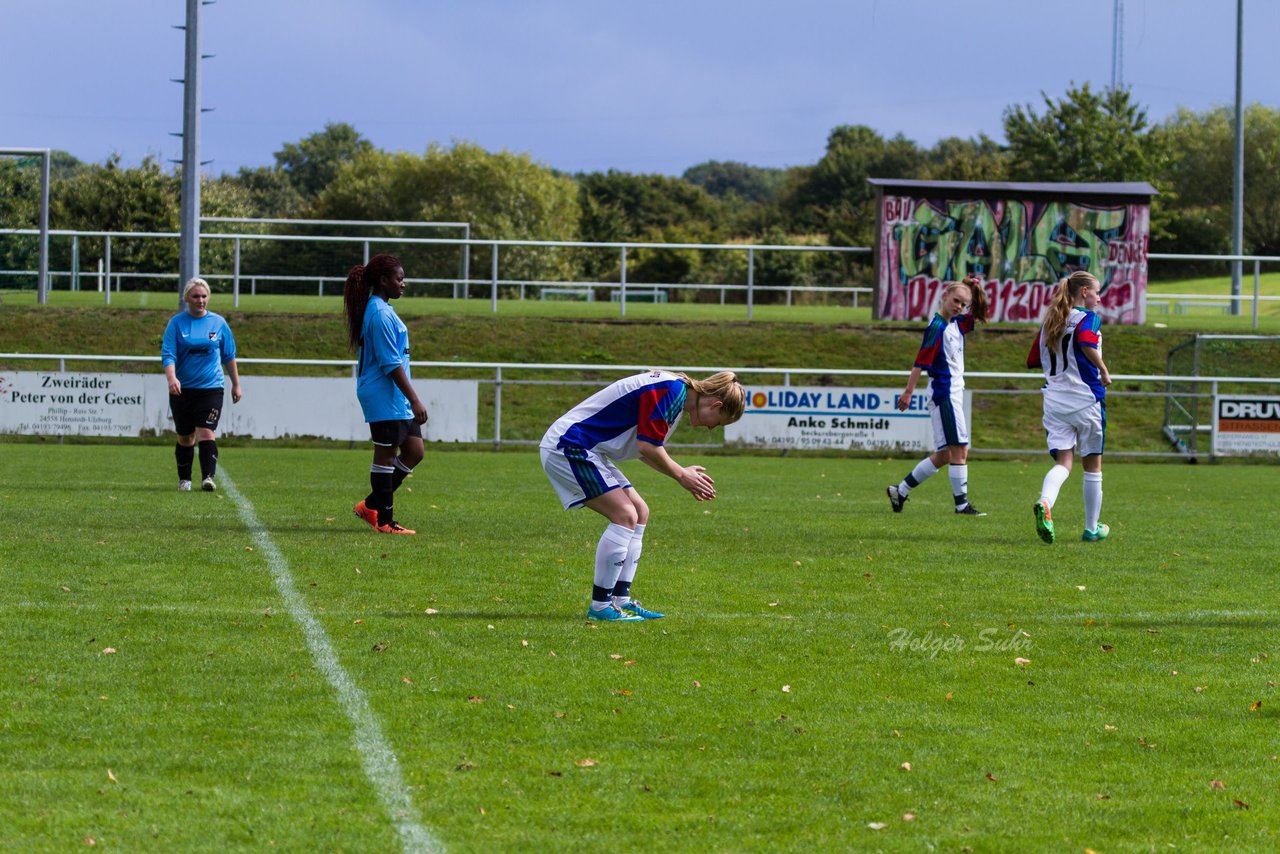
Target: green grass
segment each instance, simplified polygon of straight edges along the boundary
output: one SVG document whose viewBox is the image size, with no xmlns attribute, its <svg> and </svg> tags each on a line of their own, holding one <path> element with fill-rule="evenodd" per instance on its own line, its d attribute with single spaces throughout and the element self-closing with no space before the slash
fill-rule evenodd
<svg viewBox="0 0 1280 854">
<path fill-rule="evenodd" d="M 641 465 L 627 468 L 653 509 L 636 595 L 671 616 L 649 624 L 595 627 L 583 621 L 600 518 L 561 511 L 532 454 L 432 452 L 397 500 L 398 517 L 421 532 L 410 539 L 375 536 L 349 515 L 366 479 L 368 452 L 225 446 L 221 461 L 285 560 L 298 591 L 383 730 L 420 819 L 448 850 L 1083 850 L 1275 850 L 1280 829 L 1275 738 L 1278 711 L 1274 516 L 1260 503 L 1275 485 L 1271 466 L 1106 465 L 1107 543 L 1081 544 L 1078 471 L 1054 509 L 1063 540 L 1050 548 L 1034 538 L 1030 511 L 1046 461 L 972 463 L 970 492 L 989 518 L 955 518 L 944 478 L 922 485 L 901 517 L 890 513 L 882 489 L 907 471 L 910 461 L 680 456 L 709 466 L 723 497 L 704 506 Z M 6 571 L 0 594 L 0 729 L 7 759 L 0 771 L 0 850 L 68 850 L 92 838 L 101 850 L 394 850 L 397 831 L 365 774 L 349 721 L 274 583 L 267 553 L 226 492 L 176 494 L 169 449 L 131 446 L 0 445 L 0 563 Z M 936 652 L 891 646 L 898 634 L 963 643 Z"/>
</svg>

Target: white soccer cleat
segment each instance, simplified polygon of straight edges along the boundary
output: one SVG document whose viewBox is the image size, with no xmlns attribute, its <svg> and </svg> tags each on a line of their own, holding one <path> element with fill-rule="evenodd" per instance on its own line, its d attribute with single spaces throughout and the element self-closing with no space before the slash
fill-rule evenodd
<svg viewBox="0 0 1280 854">
<path fill-rule="evenodd" d="M 190 492 L 192 489 L 192 482 L 189 480 L 180 480 L 178 484 L 178 492 Z"/>
<path fill-rule="evenodd" d="M 211 476 L 204 478 L 201 485 L 201 489 L 207 492 L 211 492 L 215 491 L 216 487 L 214 480 Z"/>
</svg>

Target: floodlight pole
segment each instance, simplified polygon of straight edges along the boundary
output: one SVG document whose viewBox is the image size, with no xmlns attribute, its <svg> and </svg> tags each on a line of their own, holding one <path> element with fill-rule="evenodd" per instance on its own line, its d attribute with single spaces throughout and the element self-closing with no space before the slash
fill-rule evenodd
<svg viewBox="0 0 1280 854">
<path fill-rule="evenodd" d="M 1236 76 L 1235 85 L 1235 140 L 1232 253 L 1239 257 L 1243 251 L 1244 144 L 1243 73 L 1243 0 L 1237 0 Z M 1232 262 L 1231 315 L 1239 315 L 1241 310 L 1240 299 L 1242 288 L 1242 261 L 1238 258 Z"/>
<path fill-rule="evenodd" d="M 39 220 L 39 236 L 37 298 L 37 304 L 48 304 L 48 257 L 51 150 L 34 148 L 0 148 L 0 155 L 25 156 L 39 155 L 41 159 L 41 190 Z"/>
<path fill-rule="evenodd" d="M 205 0 L 186 0 L 185 47 L 183 117 L 183 145 L 180 214 L 180 240 L 179 295 L 186 282 L 200 274 L 200 178 L 199 131 L 201 110 L 200 61 L 200 13 Z"/>
</svg>

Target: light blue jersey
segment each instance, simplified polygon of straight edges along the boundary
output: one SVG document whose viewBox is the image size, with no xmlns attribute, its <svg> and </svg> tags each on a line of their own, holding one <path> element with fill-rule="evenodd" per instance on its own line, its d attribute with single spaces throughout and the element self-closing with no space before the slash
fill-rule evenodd
<svg viewBox="0 0 1280 854">
<path fill-rule="evenodd" d="M 202 389 L 223 388 L 225 382 L 222 365 L 235 359 L 236 351 L 234 339 L 230 327 L 220 315 L 210 312 L 198 318 L 185 311 L 171 318 L 164 333 L 161 353 L 163 366 L 174 365 L 176 377 L 183 389 Z"/>
<path fill-rule="evenodd" d="M 398 367 L 403 368 L 406 378 L 410 377 L 410 354 L 407 328 L 387 300 L 373 294 L 367 303 L 362 324 L 357 387 L 357 394 L 366 422 L 409 420 L 413 418 L 412 408 L 407 398 L 395 384 L 390 375 Z"/>
</svg>

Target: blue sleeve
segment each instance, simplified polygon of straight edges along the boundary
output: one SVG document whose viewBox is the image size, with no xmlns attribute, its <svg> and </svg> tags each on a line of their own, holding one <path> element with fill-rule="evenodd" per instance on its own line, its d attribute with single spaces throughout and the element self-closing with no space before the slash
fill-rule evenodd
<svg viewBox="0 0 1280 854">
<path fill-rule="evenodd" d="M 398 331 L 393 313 L 387 312 L 380 312 L 372 328 L 368 330 L 365 343 L 370 349 L 372 363 L 381 374 L 388 374 L 402 366 L 402 355 L 398 347 Z"/>
<path fill-rule="evenodd" d="M 233 334 L 229 325 L 224 318 L 223 323 L 223 334 L 220 338 L 220 347 L 222 355 L 221 361 L 224 364 L 233 360 L 236 358 L 236 347 Z"/>
<path fill-rule="evenodd" d="M 163 336 L 161 349 L 162 361 L 162 366 L 166 367 L 172 365 L 176 365 L 177 327 L 179 316 L 174 316 L 169 321 L 167 325 Z"/>
</svg>

